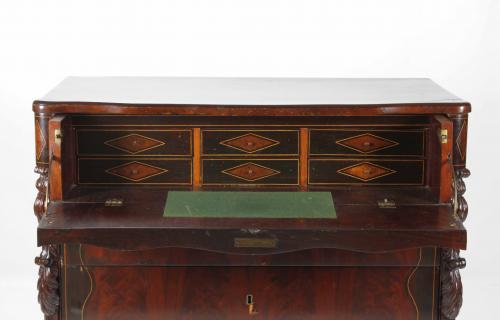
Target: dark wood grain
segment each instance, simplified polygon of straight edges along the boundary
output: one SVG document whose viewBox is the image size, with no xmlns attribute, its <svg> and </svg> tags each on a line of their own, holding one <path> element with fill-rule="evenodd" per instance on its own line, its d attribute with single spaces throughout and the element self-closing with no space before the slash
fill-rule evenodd
<svg viewBox="0 0 500 320">
<path fill-rule="evenodd" d="M 427 246 L 438 246 L 464 249 L 466 245 L 466 233 L 461 223 L 452 216 L 451 206 L 404 205 L 405 215 L 410 215 L 413 219 L 405 219 L 399 210 L 379 208 L 375 205 L 336 205 L 337 219 L 257 219 L 235 218 L 228 219 L 214 218 L 163 218 L 163 211 L 166 195 L 164 190 L 141 190 L 150 193 L 151 199 L 146 206 L 141 202 L 130 202 L 125 197 L 123 207 L 108 207 L 102 203 L 76 203 L 54 202 L 49 205 L 49 217 L 41 221 L 38 231 L 39 244 L 52 243 L 88 243 L 106 246 L 139 249 L 166 246 L 179 246 L 231 253 L 265 253 L 282 252 L 313 248 L 336 248 L 363 251 L 384 251 Z M 277 238 L 280 244 L 275 249 L 253 248 L 234 248 L 234 240 L 238 237 Z M 88 219 L 89 213 L 93 216 L 92 220 Z M 133 192 L 136 197 L 141 193 Z"/>
<path fill-rule="evenodd" d="M 68 304 L 68 319 L 128 319 L 249 319 L 309 319 L 313 320 L 337 318 L 357 320 L 416 319 L 431 319 L 436 312 L 435 293 L 437 289 L 433 281 L 434 267 L 403 267 L 381 268 L 350 267 L 346 268 L 324 267 L 282 267 L 278 268 L 260 267 L 172 267 L 168 268 L 154 267 L 87 267 L 92 282 L 93 292 L 83 291 Z M 70 282 L 75 285 L 89 281 L 76 267 L 69 270 Z M 256 314 L 250 315 L 246 299 L 250 293 L 253 297 L 253 310 Z M 84 308 L 78 303 L 88 297 Z"/>
<path fill-rule="evenodd" d="M 456 319 L 462 304 L 462 285 L 459 270 L 466 264 L 459 251 L 466 248 L 466 231 L 463 225 L 468 213 L 465 190 L 468 118 L 471 104 L 453 96 L 427 79 L 211 79 L 84 79 L 70 79 L 60 88 L 34 103 L 37 194 L 34 209 L 39 222 L 38 242 L 43 252 L 35 259 L 39 267 L 39 300 L 46 320 L 119 319 L 338 319 Z M 163 218 L 162 213 L 169 190 L 280 191 L 331 191 L 338 217 L 334 219 Z M 129 84 L 156 83 L 154 91 L 151 86 L 134 87 Z M 448 131 L 448 141 L 442 139 L 442 128 Z M 60 141 L 56 140 L 55 129 L 61 129 Z M 241 239 L 254 247 L 240 247 Z M 88 86 L 74 85 L 86 80 Z M 246 295 L 253 294 L 251 306 Z M 186 88 L 192 83 L 204 84 Z"/>
</svg>

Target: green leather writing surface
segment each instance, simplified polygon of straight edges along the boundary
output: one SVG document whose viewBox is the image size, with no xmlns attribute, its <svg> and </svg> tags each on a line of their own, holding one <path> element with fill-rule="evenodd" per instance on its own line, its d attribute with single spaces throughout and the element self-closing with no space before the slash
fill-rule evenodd
<svg viewBox="0 0 500 320">
<path fill-rule="evenodd" d="M 164 211 L 164 217 L 202 217 L 225 218 L 297 218 L 301 219 L 320 218 L 325 218 L 336 219 L 336 213 L 332 197 L 330 192 L 234 192 L 228 191 L 224 192 L 201 191 L 203 192 L 179 191 L 170 191 L 168 195 Z"/>
</svg>

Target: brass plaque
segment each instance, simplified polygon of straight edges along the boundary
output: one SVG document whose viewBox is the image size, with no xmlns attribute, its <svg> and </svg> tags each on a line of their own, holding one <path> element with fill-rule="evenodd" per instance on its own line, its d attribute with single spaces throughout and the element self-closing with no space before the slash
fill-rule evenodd
<svg viewBox="0 0 500 320">
<path fill-rule="evenodd" d="M 277 245 L 278 240 L 277 239 L 269 238 L 235 238 L 234 241 L 234 247 L 241 248 L 275 248 Z"/>
</svg>

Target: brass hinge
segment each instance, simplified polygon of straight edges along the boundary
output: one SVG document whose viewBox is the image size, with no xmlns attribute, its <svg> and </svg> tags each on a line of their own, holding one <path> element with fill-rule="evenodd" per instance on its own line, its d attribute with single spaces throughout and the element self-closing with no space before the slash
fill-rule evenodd
<svg viewBox="0 0 500 320">
<path fill-rule="evenodd" d="M 378 202 L 378 206 L 379 208 L 388 209 L 396 208 L 396 204 L 394 200 L 390 200 L 386 198 L 382 200 L 379 200 Z"/>
<path fill-rule="evenodd" d="M 62 138 L 63 136 L 60 129 L 56 129 L 54 130 L 54 134 L 55 144 L 57 145 L 61 145 Z"/>
<path fill-rule="evenodd" d="M 107 206 L 118 207 L 123 205 L 123 199 L 115 198 L 110 198 L 105 201 L 105 206 Z"/>
<path fill-rule="evenodd" d="M 446 144 L 448 141 L 448 130 L 446 129 L 441 129 L 440 138 L 441 136 L 441 142 L 442 144 Z"/>
</svg>

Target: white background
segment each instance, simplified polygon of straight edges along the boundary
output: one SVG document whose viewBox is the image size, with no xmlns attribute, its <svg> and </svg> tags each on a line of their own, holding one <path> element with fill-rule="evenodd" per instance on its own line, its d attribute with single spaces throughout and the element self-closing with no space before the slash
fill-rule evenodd
<svg viewBox="0 0 500 320">
<path fill-rule="evenodd" d="M 499 268 L 500 198 L 499 165 L 500 133 L 500 1 L 489 0 L 418 0 L 274 1 L 270 0 L 232 1 L 127 1 L 51 1 L 1 0 L 0 5 L 0 104 L 1 108 L 0 135 L 0 319 L 42 319 L 36 300 L 37 270 L 32 261 L 39 251 L 36 247 L 36 219 L 31 209 L 35 195 L 34 152 L 34 135 L 31 103 L 68 75 L 216 76 L 349 77 L 429 77 L 474 105 L 469 128 L 468 166 L 473 174 L 467 181 L 469 206 L 468 235 L 467 268 L 463 270 L 464 304 L 460 319 L 495 318 L 494 311 L 498 309 L 500 286 Z"/>
</svg>

